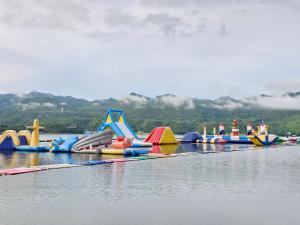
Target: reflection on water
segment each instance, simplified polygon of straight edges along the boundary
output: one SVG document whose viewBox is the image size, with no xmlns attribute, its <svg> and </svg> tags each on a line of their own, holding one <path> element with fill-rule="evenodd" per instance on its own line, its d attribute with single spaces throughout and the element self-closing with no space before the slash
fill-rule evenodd
<svg viewBox="0 0 300 225">
<path fill-rule="evenodd" d="M 67 153 L 57 153 L 45 152 L 41 153 L 23 152 L 4 151 L 0 151 L 0 168 L 8 168 L 23 167 L 53 164 L 64 163 L 70 163 L 86 161 L 91 160 L 107 160 L 117 158 L 121 158 L 124 156 L 118 155 L 107 155 L 89 154 Z M 208 144 L 182 144 L 180 145 L 166 145 L 154 146 L 151 150 L 152 153 L 158 153 L 169 154 L 189 152 L 202 153 L 202 154 L 211 153 L 227 152 L 249 150 L 255 147 L 252 145 L 246 145 L 232 144 L 228 145 Z"/>
<path fill-rule="evenodd" d="M 228 225 L 290 225 L 299 224 L 300 191 L 300 149 L 297 145 L 293 147 L 279 146 L 273 149 L 257 148 L 253 151 L 240 151 L 247 150 L 247 146 L 229 145 L 196 145 L 161 146 L 159 150 L 170 153 L 191 152 L 199 153 L 186 157 L 173 157 L 165 159 L 153 160 L 77 168 L 66 170 L 53 170 L 16 176 L 5 176 L 0 178 L 0 225 L 51 225 L 55 224 L 72 225 L 106 224 L 113 225 L 121 224 L 140 225 L 161 225 L 204 224 L 213 225 L 217 224 Z M 1 165 L 9 161 L 15 165 L 22 164 L 34 164 L 66 162 L 117 156 L 84 155 L 80 154 L 24 153 L 1 153 Z M 218 154 L 205 154 L 209 153 L 222 152 Z"/>
</svg>

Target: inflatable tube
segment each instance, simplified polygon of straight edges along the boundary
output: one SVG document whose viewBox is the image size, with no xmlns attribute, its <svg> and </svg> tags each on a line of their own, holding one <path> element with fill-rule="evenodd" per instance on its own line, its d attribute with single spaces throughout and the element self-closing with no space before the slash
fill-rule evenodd
<svg viewBox="0 0 300 225">
<path fill-rule="evenodd" d="M 75 148 L 72 148 L 72 152 L 79 152 L 83 150 L 92 149 L 102 148 L 107 146 L 109 144 L 105 144 L 101 142 L 103 141 L 96 141 L 85 145 L 83 145 L 74 149 Z"/>
<path fill-rule="evenodd" d="M 81 151 L 91 149 L 89 150 L 93 149 L 91 150 L 102 148 L 108 146 L 106 145 L 99 145 L 99 142 L 94 142 L 96 143 L 92 143 L 85 146 L 83 146 L 79 148 L 73 149 L 72 152 L 77 153 Z"/>
<path fill-rule="evenodd" d="M 86 137 L 80 140 L 75 144 L 73 145 L 72 150 L 73 152 L 77 152 L 80 151 L 80 148 L 88 148 L 91 146 L 97 146 L 101 145 L 110 144 L 112 143 L 112 133 L 111 129 L 106 131 L 94 134 L 92 136 Z"/>
<path fill-rule="evenodd" d="M 82 144 L 81 145 L 76 147 L 77 148 L 71 148 L 74 150 L 79 150 L 88 148 L 93 147 L 95 147 L 103 145 L 109 145 L 109 143 L 104 143 L 106 142 L 101 139 L 99 139 L 97 140 L 89 141 L 88 143 Z"/>
<path fill-rule="evenodd" d="M 72 150 L 80 149 L 81 148 L 85 148 L 87 146 L 93 145 L 95 146 L 100 145 L 109 144 L 111 143 L 111 139 L 110 141 L 109 137 L 105 136 L 100 136 L 100 137 L 86 141 L 79 144 L 76 143 L 72 148 Z"/>
<path fill-rule="evenodd" d="M 111 136 L 112 138 L 112 132 L 111 130 L 107 130 L 102 132 L 96 133 L 94 134 L 83 138 L 77 142 L 74 146 L 75 149 L 77 147 L 84 143 L 88 142 L 94 139 L 96 139 L 100 137 L 108 137 L 106 136 L 110 137 Z"/>
</svg>

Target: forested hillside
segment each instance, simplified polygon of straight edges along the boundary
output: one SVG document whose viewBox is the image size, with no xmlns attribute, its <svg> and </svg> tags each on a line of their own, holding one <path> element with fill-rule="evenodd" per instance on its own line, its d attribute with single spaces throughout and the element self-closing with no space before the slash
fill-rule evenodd
<svg viewBox="0 0 300 225">
<path fill-rule="evenodd" d="M 90 101 L 71 97 L 57 96 L 50 94 L 37 92 L 33 92 L 22 96 L 18 96 L 13 94 L 6 94 L 0 95 L 0 130 L 13 129 L 19 130 L 30 124 L 34 118 L 40 118 L 42 125 L 46 128 L 45 132 L 54 132 L 81 133 L 88 130 L 94 130 L 99 126 L 105 115 L 105 111 L 109 108 L 114 108 L 123 109 L 131 126 L 137 131 L 146 132 L 150 132 L 155 126 L 171 126 L 176 133 L 182 134 L 188 131 L 200 131 L 205 124 L 211 132 L 214 126 L 218 127 L 220 122 L 225 122 L 226 128 L 229 131 L 233 119 L 237 118 L 240 122 L 240 126 L 241 132 L 245 132 L 247 123 L 252 122 L 254 126 L 259 123 L 262 119 L 270 125 L 270 132 L 282 135 L 289 131 L 300 136 L 300 110 L 299 106 L 295 105 L 298 101 L 300 96 L 300 92 L 284 94 L 281 99 L 288 100 L 289 105 L 278 105 L 278 98 L 263 95 L 253 98 L 242 100 L 238 100 L 228 97 L 223 97 L 216 100 L 207 100 L 174 96 L 169 94 L 150 98 L 140 95 L 132 93 L 126 98 L 120 100 L 111 98 L 102 100 Z M 271 101 L 276 100 L 273 107 Z"/>
</svg>

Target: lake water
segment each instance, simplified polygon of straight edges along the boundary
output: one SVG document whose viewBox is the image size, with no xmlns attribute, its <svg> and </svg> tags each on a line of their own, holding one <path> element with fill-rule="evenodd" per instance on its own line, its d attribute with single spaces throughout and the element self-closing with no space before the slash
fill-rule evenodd
<svg viewBox="0 0 300 225">
<path fill-rule="evenodd" d="M 89 154 L 67 153 L 57 153 L 45 152 L 41 153 L 27 152 L 5 151 L 0 151 L 0 169 L 9 168 L 13 168 L 27 166 L 25 167 L 33 166 L 53 164 L 62 163 L 70 163 L 81 162 L 91 160 L 108 160 L 114 158 L 121 158 L 124 156 L 110 155 Z M 175 145 L 155 146 L 151 151 L 155 153 L 160 153 L 169 154 L 187 152 L 192 152 L 205 154 L 206 153 L 240 151 L 248 150 L 254 148 L 252 145 L 225 145 L 193 144 L 185 144 L 183 145 Z"/>
<path fill-rule="evenodd" d="M 169 147 L 161 150 L 167 153 L 191 151 L 200 153 L 219 152 L 218 154 L 195 154 L 188 156 L 87 167 L 53 170 L 21 175 L 0 177 L 0 225 L 51 225 L 55 224 L 72 225 L 84 225 L 95 224 L 112 225 L 116 224 L 141 225 L 196 225 L 200 224 L 213 225 L 286 225 L 299 224 L 300 218 L 300 146 L 281 146 L 266 148 L 253 148 L 253 146 L 235 145 L 185 145 L 176 147 Z M 96 155 L 36 153 L 16 153 L 10 154 L 1 152 L 0 157 L 0 166 L 5 168 L 26 165 L 35 165 L 101 159 Z"/>
</svg>

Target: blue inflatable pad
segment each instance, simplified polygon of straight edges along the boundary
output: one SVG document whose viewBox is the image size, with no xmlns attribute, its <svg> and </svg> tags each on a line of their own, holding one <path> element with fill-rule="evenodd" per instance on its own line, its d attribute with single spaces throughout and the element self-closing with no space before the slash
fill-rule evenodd
<svg viewBox="0 0 300 225">
<path fill-rule="evenodd" d="M 125 149 L 124 151 L 124 155 L 127 156 L 135 156 L 143 154 L 148 154 L 149 152 L 149 150 L 147 149 L 133 149 L 129 148 L 131 149 Z"/>
<path fill-rule="evenodd" d="M 101 160 L 98 160 L 94 161 L 89 161 L 83 162 L 73 163 L 77 165 L 88 166 L 97 165 L 106 164 L 110 164 L 114 162 L 112 161 Z"/>
<path fill-rule="evenodd" d="M 25 151 L 40 152 L 46 152 L 50 150 L 50 147 L 46 146 L 42 146 L 34 147 L 30 146 L 26 145 L 28 146 L 19 146 L 15 149 L 18 151 Z"/>
</svg>

